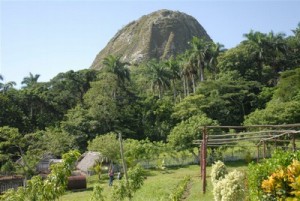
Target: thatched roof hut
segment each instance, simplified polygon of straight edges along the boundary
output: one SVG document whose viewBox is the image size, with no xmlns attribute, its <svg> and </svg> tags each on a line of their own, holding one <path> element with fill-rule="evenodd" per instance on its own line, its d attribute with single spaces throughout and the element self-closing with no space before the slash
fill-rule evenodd
<svg viewBox="0 0 300 201">
<path fill-rule="evenodd" d="M 98 152 L 94 152 L 90 151 L 85 153 L 82 155 L 82 158 L 78 163 L 76 167 L 79 170 L 84 173 L 88 174 L 92 167 L 98 162 L 102 162 L 106 159 Z"/>
</svg>

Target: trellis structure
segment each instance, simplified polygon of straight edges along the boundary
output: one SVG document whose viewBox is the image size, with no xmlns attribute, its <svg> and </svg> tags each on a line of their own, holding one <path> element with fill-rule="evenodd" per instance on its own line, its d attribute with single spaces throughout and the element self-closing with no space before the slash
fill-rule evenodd
<svg viewBox="0 0 300 201">
<path fill-rule="evenodd" d="M 261 146 L 263 146 L 263 158 L 267 157 L 266 156 L 266 142 L 273 142 L 274 146 L 277 147 L 278 143 L 292 144 L 292 150 L 295 151 L 296 149 L 296 135 L 300 133 L 300 123 L 295 124 L 277 125 L 262 125 L 240 126 L 207 126 L 201 127 L 202 131 L 202 140 L 195 140 L 194 143 L 200 145 L 200 165 L 201 169 L 202 189 L 204 194 L 206 191 L 206 171 L 207 151 L 207 147 L 218 147 L 222 146 L 226 147 L 241 146 L 236 144 L 236 143 L 244 141 L 253 142 L 257 148 L 257 162 L 260 158 L 259 151 Z M 235 130 L 239 130 L 242 132 L 228 133 L 221 133 L 219 132 L 226 129 L 227 130 L 233 129 Z M 218 130 L 219 134 L 215 131 Z"/>
</svg>

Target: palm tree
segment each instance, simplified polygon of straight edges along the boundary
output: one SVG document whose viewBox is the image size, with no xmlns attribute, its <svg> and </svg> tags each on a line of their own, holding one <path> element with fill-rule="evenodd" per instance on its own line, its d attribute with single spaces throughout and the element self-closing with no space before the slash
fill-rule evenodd
<svg viewBox="0 0 300 201">
<path fill-rule="evenodd" d="M 163 94 L 164 89 L 170 87 L 170 83 L 171 75 L 169 70 L 163 65 L 155 60 L 150 60 L 146 65 L 146 76 L 151 84 L 152 91 L 155 92 L 157 89 L 159 94 L 159 99 L 161 99 Z"/>
<path fill-rule="evenodd" d="M 255 53 L 256 60 L 258 64 L 259 69 L 258 73 L 259 79 L 260 81 L 262 77 L 262 73 L 263 65 L 265 59 L 266 41 L 266 34 L 265 34 L 258 32 L 254 32 L 252 29 L 249 34 L 244 34 L 244 36 L 248 39 L 243 43 L 248 44 L 255 50 L 254 55 Z"/>
<path fill-rule="evenodd" d="M 192 61 L 190 57 L 190 53 L 191 52 L 187 51 L 186 52 L 179 56 L 179 63 L 181 68 L 181 72 L 180 73 L 182 80 L 183 84 L 183 88 L 184 96 L 185 97 L 189 95 L 190 83 L 189 81 L 191 80 L 193 88 L 194 91 L 195 89 L 195 84 L 194 75 L 197 74 L 197 70 L 191 61 Z"/>
<path fill-rule="evenodd" d="M 0 81 L 0 89 L 2 89 L 3 85 L 2 81 L 1 83 Z M 3 77 L 0 73 L 0 80 L 3 81 Z"/>
<path fill-rule="evenodd" d="M 262 60 L 264 57 L 264 52 L 265 46 L 264 48 L 265 43 L 266 35 L 260 32 L 254 32 L 252 29 L 249 34 L 244 34 L 244 37 L 248 38 L 246 39 L 248 40 L 244 42 L 247 43 L 248 43 L 255 47 L 256 47 L 256 51 L 258 58 L 258 59 Z"/>
<path fill-rule="evenodd" d="M 299 21 L 297 28 L 293 30 L 292 31 L 294 35 L 294 36 L 289 37 L 289 44 L 290 42 L 289 49 L 289 55 L 288 53 L 289 61 L 290 61 L 292 65 L 290 66 L 299 66 L 300 64 L 300 31 L 300 23 Z"/>
<path fill-rule="evenodd" d="M 31 87 L 37 84 L 37 82 L 40 76 L 39 74 L 34 75 L 30 72 L 28 77 L 25 77 L 21 83 L 21 84 L 25 84 L 26 86 L 24 87 Z"/>
<path fill-rule="evenodd" d="M 16 85 L 17 84 L 13 81 L 9 81 L 11 82 L 3 83 L 5 84 L 0 83 L 1 85 L 0 86 L 0 90 L 4 93 L 5 93 Z"/>
<path fill-rule="evenodd" d="M 16 84 L 14 81 L 9 81 L 11 82 L 4 83 L 0 82 L 0 91 L 2 91 L 2 93 L 6 93 L 9 89 L 13 88 Z M 2 75 L 0 73 L 0 80 L 3 81 L 4 79 Z"/>
<path fill-rule="evenodd" d="M 259 32 L 255 32 L 251 30 L 249 34 L 244 35 L 248 40 L 243 42 L 250 45 L 250 47 L 254 49 L 256 57 L 256 60 L 258 64 L 259 70 L 258 72 L 261 80 L 262 80 L 262 73 L 264 66 L 269 66 L 272 68 L 275 79 L 267 81 L 272 84 L 274 87 L 277 83 L 278 72 L 285 70 L 285 61 L 287 53 L 287 47 L 286 43 L 284 39 L 285 35 L 281 33 L 275 34 L 271 31 L 270 33 L 264 34 Z"/>
<path fill-rule="evenodd" d="M 166 61 L 165 60 L 164 65 L 168 68 L 170 72 L 170 76 L 172 81 L 173 92 L 174 102 L 176 99 L 177 95 L 176 84 L 176 80 L 180 79 L 180 72 L 179 63 L 172 57 L 170 58 Z"/>
<path fill-rule="evenodd" d="M 218 57 L 220 54 L 221 53 L 225 51 L 224 49 L 224 45 L 223 45 L 219 43 L 213 43 L 212 41 L 209 51 L 209 61 L 208 65 L 209 67 L 213 72 L 213 77 L 214 81 L 216 79 L 217 67 L 218 61 Z"/>
<path fill-rule="evenodd" d="M 120 61 L 120 57 L 116 57 L 112 55 L 109 55 L 103 59 L 104 69 L 106 71 L 115 74 L 117 77 L 119 86 L 124 86 L 125 80 L 131 81 L 130 80 L 130 72 L 128 68 L 127 69 L 127 65 L 129 65 L 129 63 Z"/>
<path fill-rule="evenodd" d="M 200 81 L 204 81 L 204 74 L 205 60 L 208 48 L 209 48 L 208 41 L 207 43 L 204 39 L 200 39 L 197 37 L 193 37 L 190 43 L 189 43 L 191 47 L 191 58 L 190 58 L 192 62 L 196 61 L 197 63 L 197 67 L 199 71 L 199 73 Z"/>
<path fill-rule="evenodd" d="M 275 34 L 273 32 L 269 32 L 271 33 L 267 34 L 266 39 L 268 53 L 268 61 L 274 70 L 279 71 L 279 68 L 284 66 L 280 64 L 281 60 L 285 58 L 286 56 L 287 50 L 287 46 L 285 41 L 284 40 L 285 34 L 281 33 Z M 281 69 L 282 71 L 286 69 Z"/>
</svg>

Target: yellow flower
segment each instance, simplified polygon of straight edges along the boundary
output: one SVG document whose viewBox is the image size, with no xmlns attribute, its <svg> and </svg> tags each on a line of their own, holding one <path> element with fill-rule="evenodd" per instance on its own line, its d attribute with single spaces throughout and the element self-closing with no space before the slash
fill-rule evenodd
<svg viewBox="0 0 300 201">
<path fill-rule="evenodd" d="M 262 188 L 265 192 L 270 193 L 274 191 L 275 189 L 275 184 L 276 186 L 275 181 L 276 181 L 273 176 L 274 175 L 272 175 L 267 178 L 269 179 L 264 180 L 262 183 Z"/>
</svg>

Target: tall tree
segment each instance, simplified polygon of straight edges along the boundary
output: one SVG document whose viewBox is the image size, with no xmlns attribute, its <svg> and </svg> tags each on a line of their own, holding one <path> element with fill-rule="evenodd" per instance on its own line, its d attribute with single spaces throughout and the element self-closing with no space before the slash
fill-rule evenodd
<svg viewBox="0 0 300 201">
<path fill-rule="evenodd" d="M 95 81 L 98 73 L 94 70 L 88 69 L 83 69 L 85 70 L 75 71 L 71 70 L 64 73 L 60 73 L 52 79 L 50 80 L 49 85 L 49 98 L 54 102 L 57 107 L 57 110 L 62 111 L 62 112 L 74 107 L 77 103 L 83 104 L 83 97 L 90 87 L 90 82 Z"/>
<path fill-rule="evenodd" d="M 201 39 L 197 37 L 193 37 L 190 43 L 191 49 L 191 60 L 192 62 L 196 60 L 198 69 L 199 71 L 199 75 L 200 81 L 204 81 L 205 77 L 204 75 L 205 61 L 206 55 L 209 48 L 209 44 L 205 39 Z"/>
<path fill-rule="evenodd" d="M 109 55 L 103 59 L 104 69 L 104 70 L 108 72 L 113 73 L 117 76 L 119 85 L 123 85 L 126 80 L 130 81 L 130 72 L 128 68 L 126 67 L 130 64 L 126 62 L 122 62 L 120 59 L 120 57 L 116 57 L 112 55 Z"/>
<path fill-rule="evenodd" d="M 174 101 L 176 101 L 177 93 L 176 84 L 176 80 L 180 79 L 180 72 L 179 63 L 172 57 L 170 58 L 166 61 L 164 62 L 165 66 L 169 69 L 170 73 L 171 83 L 172 81 L 173 95 Z"/>
<path fill-rule="evenodd" d="M 200 85 L 197 92 L 201 94 L 205 97 L 201 105 L 200 109 L 207 114 L 207 116 L 218 121 L 222 125 L 239 125 L 243 122 L 244 116 L 248 114 L 254 110 L 253 106 L 256 101 L 260 85 L 258 82 L 246 81 L 242 78 L 235 75 L 233 76 L 223 77 L 215 81 L 207 81 Z"/>
<path fill-rule="evenodd" d="M 111 132 L 109 133 L 105 133 L 107 134 L 97 136 L 97 137 L 88 143 L 88 150 L 92 151 L 96 151 L 100 152 L 103 156 L 107 158 L 112 162 L 117 162 L 118 159 L 120 159 L 120 154 L 119 141 L 118 141 L 116 133 Z"/>
<path fill-rule="evenodd" d="M 16 84 L 14 81 L 10 81 L 5 83 L 4 84 L 0 83 L 0 91 L 5 94 L 8 90 L 12 89 Z"/>
<path fill-rule="evenodd" d="M 189 55 L 188 51 L 186 51 L 186 52 L 180 55 L 179 56 L 178 58 L 181 71 L 180 70 L 180 75 L 182 80 L 183 88 L 183 97 L 185 97 L 190 94 L 189 93 L 189 61 L 188 59 Z"/>
<path fill-rule="evenodd" d="M 24 149 L 25 145 L 23 141 L 22 140 L 23 136 L 20 134 L 18 129 L 9 127 L 7 126 L 3 126 L 5 127 L 0 127 L 0 166 L 1 166 L 9 160 L 14 160 L 18 159 L 19 156 L 23 154 L 25 150 Z"/>
<path fill-rule="evenodd" d="M 225 51 L 224 47 L 225 46 L 219 43 L 214 43 L 212 42 L 210 47 L 209 50 L 209 60 L 208 65 L 209 69 L 213 72 L 213 77 L 214 81 L 216 79 L 216 75 L 218 72 L 217 68 L 218 62 L 218 58 L 221 53 Z"/>
<path fill-rule="evenodd" d="M 286 55 L 287 57 L 287 61 L 289 69 L 294 69 L 292 68 L 300 66 L 300 23 L 299 21 L 298 27 L 292 31 L 294 35 L 293 36 L 289 36 L 286 40 L 286 42 L 288 46 L 288 51 Z"/>
<path fill-rule="evenodd" d="M 158 91 L 159 97 L 161 99 L 163 95 L 163 93 L 165 89 L 170 87 L 170 83 L 171 75 L 169 70 L 161 63 L 155 60 L 150 60 L 152 61 L 147 62 L 145 71 L 146 69 L 145 75 L 147 78 L 151 86 L 153 92 Z"/>
<path fill-rule="evenodd" d="M 255 58 L 259 66 L 259 78 L 261 82 L 262 74 L 263 64 L 265 57 L 265 52 L 266 46 L 265 48 L 266 42 L 265 44 L 266 38 L 266 34 L 264 34 L 260 32 L 254 32 L 252 29 L 248 34 L 244 34 L 244 38 L 245 37 L 248 39 L 243 43 L 251 45 L 249 46 L 252 47 L 253 47 L 255 56 Z"/>
<path fill-rule="evenodd" d="M 118 107 L 117 103 L 121 98 L 121 91 L 118 85 L 117 77 L 115 74 L 102 72 L 99 76 L 99 80 L 91 83 L 91 87 L 85 95 L 84 98 L 84 102 L 88 109 L 88 115 L 92 118 L 94 122 L 94 126 L 99 133 L 106 133 L 114 130 L 116 123 L 119 119 L 120 111 L 118 111 Z"/>
<path fill-rule="evenodd" d="M 35 85 L 35 83 L 36 85 L 40 76 L 39 74 L 34 75 L 30 72 L 28 77 L 25 77 L 21 83 L 21 84 L 25 84 L 26 86 L 24 87 L 31 87 Z"/>
<path fill-rule="evenodd" d="M 2 93 L 6 93 L 9 89 L 14 88 L 12 87 L 16 85 L 17 84 L 13 81 L 8 81 L 10 82 L 4 83 L 0 82 L 0 90 Z M 0 73 L 0 81 L 3 81 L 4 79 L 4 78 Z"/>
</svg>

